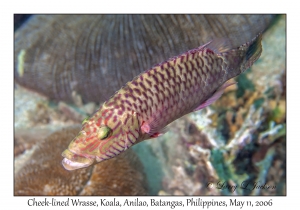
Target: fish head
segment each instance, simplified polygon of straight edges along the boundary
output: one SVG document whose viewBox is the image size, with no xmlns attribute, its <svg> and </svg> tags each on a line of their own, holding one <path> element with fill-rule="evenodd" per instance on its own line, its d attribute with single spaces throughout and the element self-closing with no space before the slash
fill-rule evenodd
<svg viewBox="0 0 300 210">
<path fill-rule="evenodd" d="M 102 106 L 90 119 L 84 121 L 81 131 L 78 134 L 70 143 L 67 149 L 62 154 L 63 158 L 62 164 L 66 170 L 73 170 L 86 167 L 114 157 L 118 155 L 139 141 L 139 125 L 136 113 L 131 111 L 126 112 L 119 108 Z"/>
</svg>

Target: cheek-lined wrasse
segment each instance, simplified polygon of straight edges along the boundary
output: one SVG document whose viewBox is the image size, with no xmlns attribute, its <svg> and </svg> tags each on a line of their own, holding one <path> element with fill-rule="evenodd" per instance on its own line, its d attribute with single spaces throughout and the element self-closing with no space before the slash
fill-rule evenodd
<svg viewBox="0 0 300 210">
<path fill-rule="evenodd" d="M 186 114 L 202 109 L 216 101 L 222 94 L 225 88 L 233 84 L 227 81 L 243 72 L 250 67 L 260 56 L 262 51 L 261 34 L 249 42 L 237 47 L 230 46 L 229 41 L 218 39 L 175 57 L 155 66 L 136 77 L 113 95 L 110 99 L 105 102 L 91 118 L 83 122 L 82 130 L 79 133 L 72 141 L 69 146 L 62 154 L 64 158 L 62 163 L 66 170 L 72 170 L 89 166 L 95 163 L 112 158 L 134 145 L 144 140 L 154 138 L 165 133 L 167 125 Z"/>
</svg>

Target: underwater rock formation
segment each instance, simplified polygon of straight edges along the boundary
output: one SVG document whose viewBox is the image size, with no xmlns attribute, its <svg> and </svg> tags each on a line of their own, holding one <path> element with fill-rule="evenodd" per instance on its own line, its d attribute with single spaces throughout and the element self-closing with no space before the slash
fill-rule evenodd
<svg viewBox="0 0 300 210">
<path fill-rule="evenodd" d="M 265 30 L 275 15 L 34 15 L 15 32 L 15 78 L 18 83 L 26 87 L 39 92 L 52 99 L 71 101 L 80 96 L 84 102 L 103 102 L 128 81 L 132 80 L 134 76 L 171 57 L 197 47 L 216 37 L 231 38 L 233 42 L 231 46 L 238 46 L 252 39 L 260 32 Z"/>
<path fill-rule="evenodd" d="M 62 148 L 66 147 L 71 139 L 78 133 L 80 126 L 59 130 L 38 143 L 31 155 L 21 168 L 15 174 L 14 194 L 17 195 L 143 195 L 147 194 L 147 186 L 143 172 L 143 168 L 137 157 L 133 151 L 129 150 L 116 158 L 104 162 L 84 169 L 70 172 L 64 169 L 61 164 L 61 154 Z"/>
</svg>

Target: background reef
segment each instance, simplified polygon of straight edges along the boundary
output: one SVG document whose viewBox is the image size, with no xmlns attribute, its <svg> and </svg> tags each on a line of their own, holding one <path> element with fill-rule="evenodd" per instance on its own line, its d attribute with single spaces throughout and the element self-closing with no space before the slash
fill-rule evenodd
<svg viewBox="0 0 300 210">
<path fill-rule="evenodd" d="M 260 32 L 264 31 L 271 23 L 275 16 L 269 15 L 34 15 L 15 31 L 15 79 L 19 84 L 43 94 L 51 99 L 60 100 L 79 103 L 79 97 L 84 103 L 91 102 L 103 102 L 126 83 L 142 72 L 167 59 L 204 44 L 214 38 L 230 38 L 232 46 L 237 47 L 252 39 Z"/>
<path fill-rule="evenodd" d="M 67 65 L 68 59 L 72 59 L 66 50 L 62 51 L 65 62 L 59 71 L 60 62 L 55 61 L 59 56 L 56 48 L 69 36 L 60 32 L 58 41 L 39 37 L 28 46 L 24 46 L 25 40 L 32 39 L 32 34 L 40 34 L 39 21 L 50 21 L 49 27 L 53 30 L 50 34 L 54 34 L 64 22 L 56 25 L 54 19 L 63 17 L 37 16 L 31 22 L 31 17 L 15 31 L 15 134 L 14 139 L 15 171 L 15 195 L 142 195 L 146 194 L 157 195 L 286 195 L 286 50 L 286 16 L 282 15 L 275 17 L 270 15 L 262 17 L 261 28 L 269 27 L 263 35 L 263 52 L 259 60 L 247 71 L 234 79 L 238 83 L 227 89 L 221 98 L 209 107 L 198 112 L 189 114 L 174 122 L 170 127 L 170 131 L 159 138 L 145 141 L 135 146 L 125 154 L 89 168 L 70 172 L 64 170 L 60 163 L 62 159 L 61 153 L 78 131 L 79 125 L 84 118 L 92 114 L 101 102 L 105 99 L 106 95 L 99 95 L 99 90 L 106 91 L 106 82 L 117 78 L 117 83 L 111 83 L 111 93 L 141 71 L 148 69 L 151 65 L 204 43 L 221 31 L 226 25 L 219 19 L 234 20 L 228 16 L 212 17 L 195 16 L 184 26 L 177 15 L 175 18 L 178 28 L 164 29 L 156 40 L 173 40 L 169 42 L 161 41 L 157 46 L 164 50 L 153 49 L 150 43 L 155 41 L 141 41 L 136 36 L 135 50 L 139 50 L 138 57 L 132 57 L 132 53 L 126 58 L 126 49 L 118 54 L 111 49 L 102 62 L 114 62 L 119 55 L 121 62 L 127 59 L 123 67 L 107 63 L 107 68 L 113 70 L 106 73 L 100 72 L 104 82 L 97 80 L 87 80 L 91 75 L 96 76 L 93 53 L 97 49 L 85 47 L 85 51 L 76 52 L 81 54 L 87 53 L 85 59 L 92 61 L 88 66 L 94 67 L 84 74 L 75 73 L 71 75 L 82 76 L 75 81 L 82 81 L 84 86 L 83 90 L 68 88 L 67 72 L 75 72 L 76 63 Z M 244 26 L 242 32 L 246 33 L 257 20 L 248 16 L 227 26 L 223 35 L 233 36 L 236 27 Z M 70 37 L 76 40 L 79 46 L 98 43 L 96 34 L 100 32 L 91 30 L 89 37 L 85 35 Z M 232 190 L 232 186 L 240 185 L 244 182 L 249 183 L 249 189 L 255 183 L 261 185 L 276 186 L 275 188 L 246 190 L 239 188 Z M 197 24 L 197 19 L 205 18 L 206 22 L 198 32 L 188 30 L 189 24 Z M 110 31 L 123 20 L 128 20 L 118 32 L 126 31 L 126 24 L 130 24 L 130 17 L 123 19 L 119 16 L 111 29 L 105 29 Z M 152 21 L 160 23 L 155 27 L 160 27 L 166 20 L 159 16 Z M 33 81 L 27 78 L 38 78 L 39 82 L 30 87 L 27 84 Z M 188 31 L 178 36 L 165 35 L 177 31 Z M 42 85 L 51 92 L 39 91 L 45 95 L 39 95 L 36 91 L 41 90 Z M 47 51 L 41 46 L 44 40 L 51 48 Z M 187 45 L 183 46 L 178 37 L 185 38 Z M 132 65 L 131 71 L 128 75 L 126 65 Z M 257 28 L 242 39 L 248 39 Z M 44 68 L 47 61 L 50 65 L 48 70 Z M 95 17 L 93 22 L 96 26 L 99 22 Z M 63 46 L 73 46 L 68 41 Z M 132 28 L 128 27 L 128 33 L 132 34 Z M 54 90 L 62 92 L 59 96 Z M 26 49 L 26 54 L 22 53 L 22 49 Z M 48 74 L 56 68 L 55 73 Z M 199 32 L 203 36 L 195 36 Z M 99 86 L 90 87 L 94 83 Z M 90 21 L 88 16 L 84 21 Z M 141 37 L 147 40 L 145 34 Z M 122 46 L 116 45 L 117 50 Z M 77 45 L 69 51 L 75 50 Z M 35 89 L 34 92 L 26 88 Z M 87 67 L 83 65 L 78 69 Z M 109 16 L 104 22 L 113 16 Z M 212 27 L 210 31 L 206 27 Z M 53 89 L 53 83 L 57 83 Z"/>
</svg>

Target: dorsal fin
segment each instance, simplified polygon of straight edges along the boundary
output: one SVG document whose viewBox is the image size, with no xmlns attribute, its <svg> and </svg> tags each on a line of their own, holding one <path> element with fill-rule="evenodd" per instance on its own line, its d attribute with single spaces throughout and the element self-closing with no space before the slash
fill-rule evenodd
<svg viewBox="0 0 300 210">
<path fill-rule="evenodd" d="M 223 53 L 228 51 L 232 49 L 233 47 L 230 40 L 226 38 L 215 38 L 217 39 L 213 39 L 207 46 L 206 44 L 206 48 L 208 48 L 215 52 L 217 54 Z"/>
</svg>

